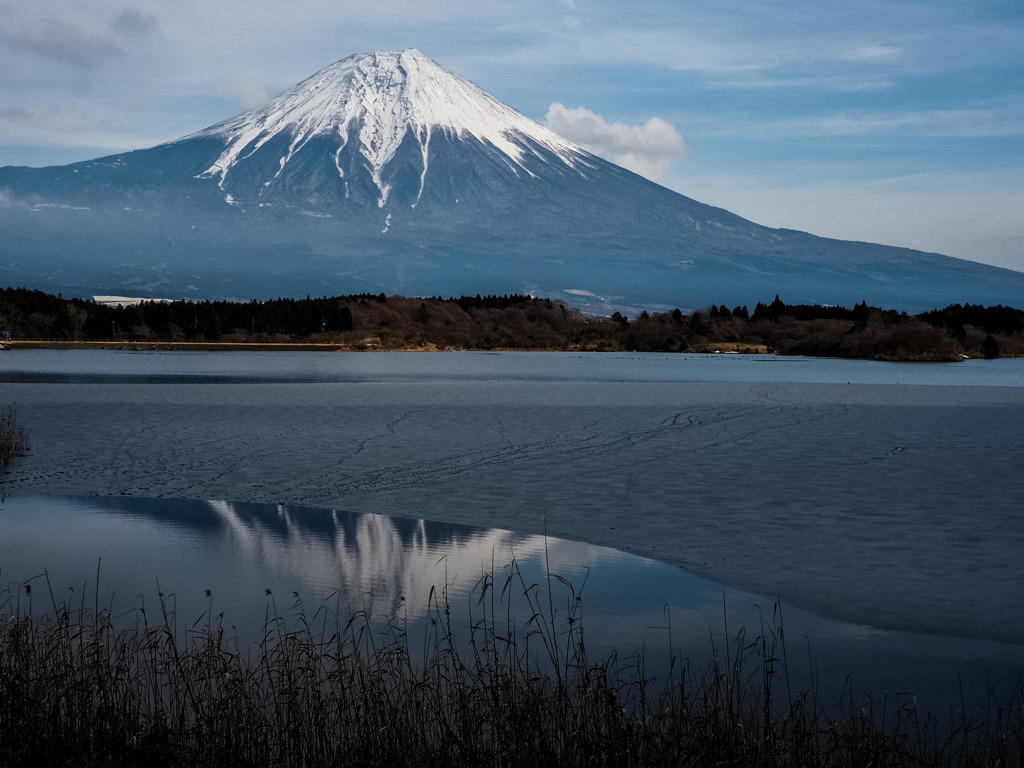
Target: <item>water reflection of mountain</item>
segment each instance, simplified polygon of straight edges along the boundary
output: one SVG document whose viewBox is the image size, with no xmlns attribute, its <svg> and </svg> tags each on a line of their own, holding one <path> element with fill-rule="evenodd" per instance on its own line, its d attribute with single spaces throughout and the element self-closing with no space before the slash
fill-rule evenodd
<svg viewBox="0 0 1024 768">
<path fill-rule="evenodd" d="M 524 562 L 545 552 L 545 538 L 538 536 L 525 536 L 501 529 L 485 529 L 422 520 L 297 507 L 211 501 L 123 498 L 88 499 L 90 504 L 105 511 L 151 520 L 162 526 L 177 527 L 224 551 L 226 559 L 273 575 L 276 581 L 322 598 L 337 591 L 351 606 L 369 609 L 375 614 L 394 615 L 398 610 L 412 618 L 423 615 L 431 587 L 450 585 L 452 596 L 469 591 L 484 572 L 507 565 L 514 558 Z M 548 556 L 554 564 L 589 564 L 613 555 L 610 550 L 557 539 L 547 539 Z"/>
<path fill-rule="evenodd" d="M 43 577 L 57 597 L 75 604 L 98 587 L 100 599 L 133 622 L 133 607 L 153 605 L 155 591 L 166 593 L 182 629 L 194 625 L 213 600 L 213 612 L 226 611 L 225 626 L 246 644 L 262 637 L 270 610 L 295 618 L 292 590 L 299 592 L 306 617 L 325 604 L 344 622 L 354 610 L 367 609 L 378 619 L 407 616 L 411 633 L 431 630 L 423 619 L 430 587 L 451 583 L 452 625 L 465 641 L 467 609 L 480 618 L 475 598 L 466 598 L 482 571 L 505 566 L 514 554 L 523 565 L 528 583 L 544 584 L 544 567 L 579 586 L 586 566 L 592 566 L 580 609 L 593 659 L 615 650 L 619 661 L 642 656 L 650 671 L 669 660 L 669 643 L 698 670 L 710 663 L 709 637 L 719 648 L 743 626 L 752 634 L 775 626 L 771 599 L 730 590 L 667 566 L 577 542 L 417 520 L 295 507 L 182 500 L 89 497 L 75 500 L 9 498 L 0 508 L 0 591 L 21 595 L 18 584 Z M 1020 647 L 988 641 L 887 631 L 833 621 L 786 605 L 786 635 L 806 649 L 808 665 L 796 662 L 791 670 L 797 689 L 811 684 L 801 676 L 812 671 L 820 691 L 839 691 L 853 679 L 863 689 L 915 691 L 919 702 L 931 701 L 942 705 L 983 697 L 991 684 L 1017 679 L 1021 669 Z M 561 622 L 572 602 L 562 584 L 555 584 L 554 616 Z M 531 615 L 519 599 L 510 614 L 521 628 Z"/>
</svg>

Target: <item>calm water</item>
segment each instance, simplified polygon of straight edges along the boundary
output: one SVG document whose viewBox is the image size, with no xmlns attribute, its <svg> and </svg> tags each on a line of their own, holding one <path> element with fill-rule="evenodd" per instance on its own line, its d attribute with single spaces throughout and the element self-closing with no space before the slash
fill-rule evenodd
<svg viewBox="0 0 1024 768">
<path fill-rule="evenodd" d="M 61 591 L 90 589 L 102 557 L 100 586 L 129 608 L 161 591 L 202 598 L 181 612 L 204 611 L 206 588 L 214 597 L 238 627 L 257 627 L 266 615 L 268 587 L 279 610 L 290 610 L 297 591 L 307 606 L 338 592 L 379 613 L 409 605 L 443 563 L 458 577 L 458 600 L 466 602 L 483 568 L 515 556 L 535 567 L 547 529 L 560 574 L 584 588 L 587 629 L 609 647 L 667 654 L 666 604 L 677 650 L 698 660 L 721 625 L 724 594 L 731 626 L 758 627 L 781 596 L 789 639 L 841 684 L 847 672 L 873 689 L 910 689 L 946 701 L 960 674 L 976 689 L 1009 687 L 1024 668 L 1024 472 L 1024 359 L 929 365 L 725 355 L 206 353 L 20 351 L 0 354 L 0 405 L 12 403 L 33 436 L 33 451 L 3 475 L 0 577 L 9 585 L 48 571 Z"/>
</svg>

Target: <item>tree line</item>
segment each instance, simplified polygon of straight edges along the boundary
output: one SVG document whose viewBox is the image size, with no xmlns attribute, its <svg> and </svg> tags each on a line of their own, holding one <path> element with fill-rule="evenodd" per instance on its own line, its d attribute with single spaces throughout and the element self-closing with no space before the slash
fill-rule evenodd
<svg viewBox="0 0 1024 768">
<path fill-rule="evenodd" d="M 966 357 L 1024 356 L 1024 311 L 1009 307 L 956 304 L 916 315 L 859 304 L 852 307 L 786 304 L 778 297 L 753 308 L 716 306 L 685 314 L 679 309 L 627 317 L 616 311 L 611 317 L 589 316 L 558 301 L 521 295 L 412 298 L 374 294 L 242 302 L 216 301 L 152 301 L 124 306 L 114 306 L 22 288 L 0 289 L 0 329 L 7 339 L 127 343 L 321 343 L 345 349 L 541 349 L 602 351 L 753 352 L 899 360 L 954 360 Z"/>
</svg>

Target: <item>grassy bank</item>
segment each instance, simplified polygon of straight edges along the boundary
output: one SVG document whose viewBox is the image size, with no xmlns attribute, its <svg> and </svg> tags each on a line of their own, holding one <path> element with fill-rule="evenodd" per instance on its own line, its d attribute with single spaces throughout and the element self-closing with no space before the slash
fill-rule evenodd
<svg viewBox="0 0 1024 768">
<path fill-rule="evenodd" d="M 425 642 L 413 641 L 399 617 L 382 629 L 360 613 L 343 619 L 322 607 L 310 616 L 298 604 L 282 618 L 269 595 L 264 637 L 252 648 L 239 648 L 213 609 L 184 627 L 163 597 L 142 609 L 127 628 L 94 600 L 74 606 L 57 603 L 41 578 L 35 590 L 25 587 L 0 592 L 0 764 L 7 766 L 325 766 L 332 765 L 505 766 L 882 766 L 1021 765 L 1024 736 L 1024 698 L 985 703 L 949 727 L 896 700 L 875 711 L 852 700 L 839 715 L 820 708 L 814 692 L 790 692 L 783 627 L 777 623 L 752 635 L 741 631 L 716 652 L 716 663 L 699 672 L 677 662 L 666 681 L 647 677 L 642 659 L 588 658 L 581 596 L 554 576 L 545 584 L 526 584 L 515 567 L 482 578 L 475 591 L 477 613 L 468 627 L 451 627 L 445 593 L 431 594 L 431 623 Z M 529 620 L 517 628 L 508 600 L 525 600 Z M 569 607 L 556 622 L 555 603 Z"/>
</svg>

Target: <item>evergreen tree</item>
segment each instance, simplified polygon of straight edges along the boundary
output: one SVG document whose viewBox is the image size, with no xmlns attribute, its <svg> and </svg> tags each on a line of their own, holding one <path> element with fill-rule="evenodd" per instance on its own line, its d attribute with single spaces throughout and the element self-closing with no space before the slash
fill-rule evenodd
<svg viewBox="0 0 1024 768">
<path fill-rule="evenodd" d="M 1000 353 L 998 343 L 991 334 L 988 334 L 982 343 L 981 350 L 985 359 L 994 359 L 999 357 Z"/>
</svg>

